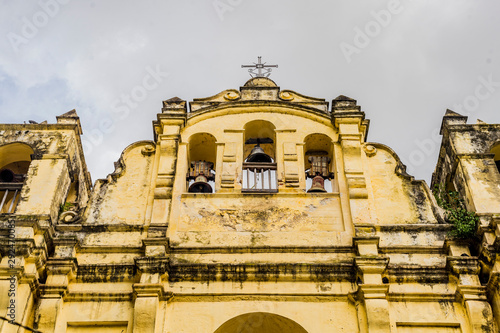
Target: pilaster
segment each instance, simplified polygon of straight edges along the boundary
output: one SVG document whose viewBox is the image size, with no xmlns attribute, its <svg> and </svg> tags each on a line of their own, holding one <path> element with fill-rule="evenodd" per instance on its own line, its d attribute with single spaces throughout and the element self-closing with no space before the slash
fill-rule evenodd
<svg viewBox="0 0 500 333">
<path fill-rule="evenodd" d="M 332 101 L 332 122 L 339 132 L 339 143 L 342 151 L 343 169 L 348 191 L 349 201 L 354 223 L 365 223 L 370 220 L 369 209 L 368 196 L 368 192 L 366 184 L 366 178 L 363 167 L 362 156 L 362 144 L 365 140 L 368 129 L 369 122 L 365 119 L 365 115 L 357 105 L 355 100 L 342 95 Z"/>
<path fill-rule="evenodd" d="M 47 278 L 46 283 L 40 286 L 40 301 L 39 306 L 35 315 L 35 328 L 45 333 L 57 332 L 56 331 L 63 303 L 63 298 L 67 292 L 69 281 L 76 275 L 77 265 L 76 258 L 52 258 L 48 259 L 46 266 Z"/>
<path fill-rule="evenodd" d="M 379 255 L 378 250 L 379 237 L 355 237 L 354 242 L 359 255 L 355 258 L 355 265 L 358 271 L 358 291 L 359 295 L 364 302 L 366 310 L 366 319 L 369 332 L 390 332 L 390 323 L 389 304 L 387 300 L 387 296 L 389 289 L 389 285 L 383 283 L 382 274 L 386 269 L 389 262 L 388 258 Z"/>
<path fill-rule="evenodd" d="M 304 169 L 299 167 L 298 162 L 299 161 L 297 144 L 293 139 L 294 130 L 276 130 L 276 158 L 278 166 L 277 169 L 278 178 L 282 178 L 283 185 L 280 190 L 294 189 L 299 187 L 300 182 L 299 170 Z"/>
<path fill-rule="evenodd" d="M 38 287 L 39 270 L 45 260 L 46 251 L 44 239 L 42 234 L 41 225 L 50 226 L 50 217 L 41 215 L 39 220 L 31 219 L 26 219 L 21 216 L 11 216 L 3 227 L 7 227 L 8 237 L 0 238 L 0 252 L 3 256 L 0 265 L 0 307 L 0 315 L 21 324 L 31 326 L 31 312 L 37 299 Z M 17 332 L 17 327 L 4 322 L 0 324 L 0 332 Z"/>
<path fill-rule="evenodd" d="M 178 149 L 181 129 L 185 126 L 187 118 L 186 102 L 176 97 L 163 102 L 162 113 L 157 115 L 157 120 L 153 123 L 155 131 L 155 138 L 157 142 L 157 152 L 159 152 L 157 174 L 155 183 L 153 205 L 150 227 L 150 232 L 154 237 L 161 236 L 165 236 L 169 215 L 173 188 L 176 171 L 176 167 L 178 155 Z"/>
<path fill-rule="evenodd" d="M 479 261 L 477 257 L 471 257 L 469 250 L 467 245 L 459 242 L 448 241 L 447 246 L 448 250 L 447 267 L 451 274 L 457 281 L 457 297 L 462 303 L 466 311 L 470 325 L 471 332 L 495 332 L 495 326 L 492 309 L 487 299 L 486 292 L 486 287 L 481 285 L 478 275 L 480 271 Z"/>
<path fill-rule="evenodd" d="M 500 327 L 500 261 L 497 259 L 494 264 L 488 280 L 487 289 L 488 297 L 491 301 L 492 309 L 494 317 L 497 327 Z"/>
<path fill-rule="evenodd" d="M 132 285 L 135 298 L 134 305 L 133 332 L 145 333 L 162 332 L 162 315 L 159 309 L 161 301 L 169 299 L 168 294 L 164 289 L 163 281 L 168 281 L 168 258 L 166 254 L 168 246 L 165 239 L 148 239 L 143 241 L 146 248 L 146 257 L 139 258 L 135 260 L 136 264 L 140 273 L 140 282 Z"/>
<path fill-rule="evenodd" d="M 220 188 L 222 192 L 232 192 L 234 189 L 239 190 L 242 186 L 241 181 L 242 173 L 241 166 L 243 162 L 242 150 L 244 131 L 242 130 L 225 130 L 224 133 L 227 141 L 224 143 L 218 144 L 218 152 L 221 150 L 222 157 L 220 165 Z"/>
</svg>

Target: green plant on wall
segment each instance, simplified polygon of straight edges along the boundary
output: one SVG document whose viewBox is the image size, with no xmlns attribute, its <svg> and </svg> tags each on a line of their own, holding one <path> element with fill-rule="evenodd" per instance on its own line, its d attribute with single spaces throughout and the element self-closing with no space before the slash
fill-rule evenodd
<svg viewBox="0 0 500 333">
<path fill-rule="evenodd" d="M 453 224 L 454 228 L 450 233 L 451 236 L 459 238 L 473 238 L 476 234 L 476 229 L 479 219 L 474 212 L 470 212 L 466 209 L 464 201 L 460 197 L 458 191 L 446 191 L 445 186 L 436 184 L 433 189 L 433 193 L 437 201 L 438 205 L 446 210 L 445 218 L 447 222 Z"/>
<path fill-rule="evenodd" d="M 65 204 L 60 206 L 60 213 L 62 213 L 71 209 L 74 205 L 73 203 L 67 202 Z"/>
</svg>

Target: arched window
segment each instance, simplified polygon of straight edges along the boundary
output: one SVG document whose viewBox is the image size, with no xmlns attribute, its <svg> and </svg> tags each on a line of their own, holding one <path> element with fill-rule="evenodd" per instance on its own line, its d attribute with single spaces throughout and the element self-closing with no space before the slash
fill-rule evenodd
<svg viewBox="0 0 500 333">
<path fill-rule="evenodd" d="M 31 156 L 34 152 L 30 146 L 22 143 L 11 143 L 0 147 L 0 213 L 14 213 L 15 210 L 20 198 L 20 193 L 26 177 L 31 160 Z"/>
<path fill-rule="evenodd" d="M 276 172 L 277 166 L 275 162 L 275 126 L 270 122 L 262 120 L 255 120 L 246 124 L 244 128 L 244 161 L 243 165 L 242 192 L 277 192 L 277 181 Z"/>
<path fill-rule="evenodd" d="M 197 193 L 213 193 L 215 186 L 214 182 L 215 178 L 216 148 L 216 140 L 214 136 L 208 133 L 196 133 L 189 140 L 189 172 L 187 177 L 188 181 L 188 192 Z"/>
<path fill-rule="evenodd" d="M 315 133 L 307 136 L 304 141 L 305 146 L 304 167 L 306 171 L 306 189 L 308 193 L 320 192 L 336 192 L 336 187 L 333 181 L 334 176 L 333 169 L 333 146 L 331 138 L 323 134 Z"/>
</svg>

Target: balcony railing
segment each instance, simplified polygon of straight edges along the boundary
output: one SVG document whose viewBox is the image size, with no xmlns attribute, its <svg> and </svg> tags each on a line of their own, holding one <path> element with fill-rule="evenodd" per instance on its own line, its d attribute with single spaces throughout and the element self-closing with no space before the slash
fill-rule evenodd
<svg viewBox="0 0 500 333">
<path fill-rule="evenodd" d="M 20 198 L 20 194 L 23 184 L 24 183 L 0 183 L 0 213 L 7 213 L 9 214 L 14 212 L 18 203 Z"/>
<path fill-rule="evenodd" d="M 269 193 L 274 193 L 278 192 L 276 172 L 277 167 L 276 163 L 243 163 L 243 177 L 242 192 Z"/>
</svg>

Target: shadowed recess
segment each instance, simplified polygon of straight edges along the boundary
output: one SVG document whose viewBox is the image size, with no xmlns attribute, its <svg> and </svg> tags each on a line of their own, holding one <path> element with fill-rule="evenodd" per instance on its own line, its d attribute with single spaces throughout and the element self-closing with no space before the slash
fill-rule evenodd
<svg viewBox="0 0 500 333">
<path fill-rule="evenodd" d="M 498 142 L 492 147 L 491 152 L 491 153 L 495 155 L 494 158 L 495 163 L 500 173 L 500 142 Z"/>
<path fill-rule="evenodd" d="M 295 322 L 285 317 L 271 313 L 259 312 L 254 312 L 241 315 L 233 318 L 227 321 L 217 329 L 214 333 L 241 333 L 245 332 L 266 333 L 280 333 L 284 332 L 291 333 L 308 333 L 305 329 Z"/>
</svg>

